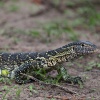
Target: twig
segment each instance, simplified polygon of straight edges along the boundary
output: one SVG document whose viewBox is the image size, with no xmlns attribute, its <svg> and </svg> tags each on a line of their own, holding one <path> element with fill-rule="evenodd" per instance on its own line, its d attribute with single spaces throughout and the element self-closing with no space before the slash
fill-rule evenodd
<svg viewBox="0 0 100 100">
<path fill-rule="evenodd" d="M 70 98 L 63 96 L 56 96 L 51 95 L 47 96 L 40 96 L 43 97 L 50 98 L 54 98 L 62 100 L 70 100 Z"/>
<path fill-rule="evenodd" d="M 42 5 L 44 5 L 46 9 L 42 10 L 41 10 L 38 12 L 34 14 L 31 14 L 30 17 L 32 17 L 36 16 L 41 15 L 51 10 L 51 9 L 55 9 L 56 10 L 60 13 L 64 13 L 63 9 L 61 9 L 60 5 L 57 5 L 52 2 L 49 0 L 43 0 L 35 1 L 37 0 L 32 0 L 32 2 Z"/>
<path fill-rule="evenodd" d="M 86 2 L 74 2 L 73 1 L 74 5 L 71 5 L 65 4 L 65 7 L 68 8 L 74 9 L 80 7 L 86 7 L 86 3 L 88 6 L 89 4 L 90 3 L 95 6 L 99 6 L 100 5 L 100 1 L 98 0 L 91 0 L 91 2 L 88 1 L 88 3 Z"/>
<path fill-rule="evenodd" d="M 42 97 L 50 98 L 54 98 L 62 100 L 86 100 L 86 96 L 79 96 L 73 95 L 72 97 L 62 96 L 56 95 L 58 96 L 49 95 L 45 96 L 43 95 L 39 95 Z"/>
<path fill-rule="evenodd" d="M 34 77 L 23 73 L 20 73 L 25 76 L 26 76 L 35 81 L 41 84 L 46 85 L 54 86 L 59 88 L 67 92 L 68 93 L 73 94 L 77 94 L 77 93 L 66 88 L 56 84 L 46 83 L 45 83 L 42 81 L 41 81 Z"/>
<path fill-rule="evenodd" d="M 46 8 L 35 13 L 30 14 L 29 17 L 34 17 L 42 15 L 51 10 L 49 9 L 51 8 L 46 7 L 48 8 Z"/>
</svg>

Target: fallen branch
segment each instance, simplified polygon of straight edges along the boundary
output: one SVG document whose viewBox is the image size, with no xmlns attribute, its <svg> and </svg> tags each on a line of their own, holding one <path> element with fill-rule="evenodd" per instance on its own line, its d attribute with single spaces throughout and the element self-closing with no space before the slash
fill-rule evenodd
<svg viewBox="0 0 100 100">
<path fill-rule="evenodd" d="M 34 77 L 23 73 L 20 73 L 23 75 L 39 83 L 43 85 L 48 85 L 57 87 L 63 90 L 68 93 L 73 94 L 77 94 L 77 93 L 62 86 L 56 84 L 46 83 L 42 81 L 41 81 Z"/>
<path fill-rule="evenodd" d="M 53 98 L 63 100 L 69 100 L 71 99 L 65 96 L 56 96 L 50 95 L 48 96 L 42 96 L 40 97 L 45 97 L 50 99 Z"/>
<path fill-rule="evenodd" d="M 86 100 L 86 97 L 84 96 L 79 96 L 73 95 L 72 97 L 62 96 L 57 95 L 57 96 L 50 95 L 46 96 L 40 95 L 42 97 L 49 98 L 49 99 L 53 98 L 63 100 Z"/>
</svg>

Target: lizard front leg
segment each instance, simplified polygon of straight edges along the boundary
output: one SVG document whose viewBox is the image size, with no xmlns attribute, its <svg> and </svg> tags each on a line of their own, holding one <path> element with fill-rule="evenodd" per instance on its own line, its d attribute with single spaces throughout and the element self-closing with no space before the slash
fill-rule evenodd
<svg viewBox="0 0 100 100">
<path fill-rule="evenodd" d="M 67 82 L 68 83 L 79 84 L 79 82 L 83 83 L 82 79 L 80 78 L 82 77 L 76 76 L 75 77 L 70 75 L 69 75 L 66 69 L 62 66 L 61 66 L 57 68 L 58 74 L 61 74 L 63 80 Z"/>
<path fill-rule="evenodd" d="M 15 79 L 16 83 L 21 84 L 25 84 L 31 82 L 31 81 L 28 77 L 23 75 L 24 74 L 28 75 L 26 74 L 29 73 L 30 74 L 36 66 L 36 62 L 27 62 L 25 63 L 20 66 L 18 66 L 20 67 L 15 70 Z"/>
</svg>

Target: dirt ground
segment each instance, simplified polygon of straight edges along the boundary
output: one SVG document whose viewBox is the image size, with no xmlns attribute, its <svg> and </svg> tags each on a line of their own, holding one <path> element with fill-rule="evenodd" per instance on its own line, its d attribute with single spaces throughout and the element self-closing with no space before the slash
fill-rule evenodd
<svg viewBox="0 0 100 100">
<path fill-rule="evenodd" d="M 1 51 L 10 52 L 33 52 L 44 51 L 58 48 L 59 47 L 67 44 L 70 42 L 74 41 L 74 40 L 70 38 L 69 34 L 65 32 L 61 33 L 59 37 L 53 34 L 49 35 L 44 31 L 43 26 L 46 25 L 51 22 L 55 22 L 61 20 L 63 20 L 74 21 L 77 16 L 77 11 L 74 9 L 67 9 L 67 10 L 72 12 L 68 14 L 62 14 L 53 9 L 43 14 L 38 16 L 32 17 L 32 13 L 33 14 L 41 10 L 41 9 L 45 9 L 45 7 L 41 5 L 37 5 L 27 0 L 21 0 L 15 1 L 17 0 L 11 1 L 13 0 L 5 1 L 4 5 L 0 3 L 0 49 Z M 71 75 L 80 76 L 85 79 L 84 83 L 83 88 L 77 85 L 69 85 L 65 83 L 60 83 L 61 86 L 61 84 L 68 89 L 77 92 L 78 95 L 72 94 L 72 95 L 56 87 L 44 86 L 42 86 L 35 82 L 29 84 L 19 85 L 13 82 L 12 84 L 0 83 L 0 100 L 100 100 L 100 67 L 97 67 L 97 63 L 99 66 L 100 62 L 100 56 L 99 56 L 95 54 L 88 57 L 85 57 L 81 59 L 76 60 L 73 62 L 69 62 L 64 64 L 68 71 Z M 100 29 L 99 25 L 89 29 L 89 28 L 78 25 L 77 27 L 73 27 L 73 29 L 77 34 L 77 38 L 80 40 L 86 40 L 90 41 L 100 47 Z M 37 30 L 39 31 L 39 35 L 40 36 L 27 34 L 29 30 Z M 89 67 L 91 67 L 90 63 L 94 64 L 90 70 L 85 70 Z"/>
</svg>

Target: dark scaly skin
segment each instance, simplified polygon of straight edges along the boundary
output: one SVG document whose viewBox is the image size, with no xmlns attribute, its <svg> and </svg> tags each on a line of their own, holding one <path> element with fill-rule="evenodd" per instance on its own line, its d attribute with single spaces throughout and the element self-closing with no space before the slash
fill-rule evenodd
<svg viewBox="0 0 100 100">
<path fill-rule="evenodd" d="M 55 65 L 65 62 L 69 62 L 67 61 L 73 60 L 80 57 L 81 56 L 82 56 L 93 53 L 97 51 L 97 47 L 93 44 L 87 41 L 76 41 L 78 42 L 74 42 L 57 49 L 45 52 L 39 53 L 16 53 L 12 54 L 8 53 L 1 53 L 0 56 L 0 62 L 1 70 L 4 69 L 5 69 L 9 70 L 10 74 L 9 78 L 10 77 L 14 77 L 16 82 L 19 83 L 26 83 L 30 81 L 28 80 L 26 80 L 22 79 L 22 76 L 24 76 L 20 73 L 27 73 L 27 72 L 31 73 L 33 69 L 42 67 L 43 68 L 47 68 L 57 66 Z M 4 67 L 4 65 L 11 65 L 11 68 L 8 69 L 8 67 Z M 17 66 L 14 66 L 15 65 Z"/>
</svg>

